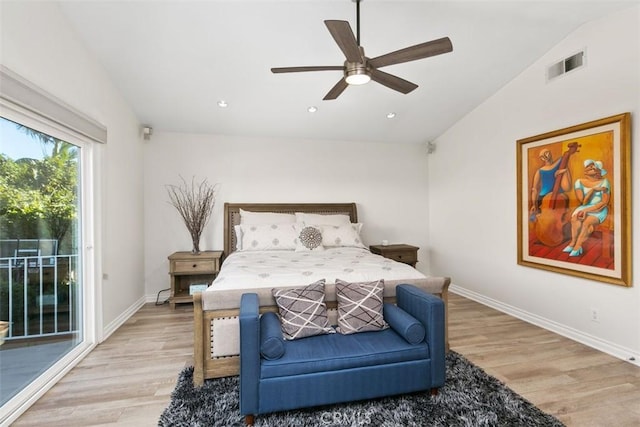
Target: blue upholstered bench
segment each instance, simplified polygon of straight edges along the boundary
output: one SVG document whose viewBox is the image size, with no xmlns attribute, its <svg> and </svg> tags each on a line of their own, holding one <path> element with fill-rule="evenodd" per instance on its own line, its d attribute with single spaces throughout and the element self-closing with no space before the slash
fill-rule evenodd
<svg viewBox="0 0 640 427">
<path fill-rule="evenodd" d="M 445 382 L 444 304 L 442 300 L 411 285 L 397 285 L 396 295 L 397 305 L 384 304 L 384 317 L 391 328 L 380 331 L 359 333 L 348 335 L 334 334 L 320 335 L 289 341 L 283 339 L 279 319 L 275 313 L 266 313 L 260 316 L 257 294 L 244 294 L 241 301 L 240 314 L 240 411 L 248 425 L 253 425 L 254 415 L 300 408 L 382 397 L 430 389 L 433 395 Z"/>
</svg>

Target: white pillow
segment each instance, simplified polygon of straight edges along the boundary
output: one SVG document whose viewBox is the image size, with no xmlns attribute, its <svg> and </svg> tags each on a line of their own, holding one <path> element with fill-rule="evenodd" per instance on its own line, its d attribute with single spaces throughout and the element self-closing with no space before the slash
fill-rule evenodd
<svg viewBox="0 0 640 427">
<path fill-rule="evenodd" d="M 253 212 L 240 209 L 240 224 L 255 224 L 262 225 L 266 224 L 268 225 L 275 224 L 294 223 L 296 222 L 296 218 L 294 214 L 267 212 Z"/>
<path fill-rule="evenodd" d="M 296 212 L 295 215 L 296 221 L 299 223 L 311 224 L 332 225 L 347 225 L 351 223 L 349 215 L 341 214 L 335 214 L 327 215 Z"/>
<path fill-rule="evenodd" d="M 325 250 L 322 243 L 323 240 L 322 233 L 322 228 L 317 226 L 311 226 L 303 224 L 295 224 L 296 236 L 297 234 L 295 252 L 317 252 Z"/>
<path fill-rule="evenodd" d="M 242 250 L 242 237 L 243 235 L 242 230 L 240 225 L 239 224 L 234 226 L 234 230 L 236 238 L 236 245 L 235 250 Z"/>
<path fill-rule="evenodd" d="M 242 251 L 273 250 L 295 250 L 297 237 L 294 223 L 285 223 L 283 224 L 241 224 L 240 227 L 242 231 Z"/>
<path fill-rule="evenodd" d="M 361 239 L 360 234 L 363 223 L 352 223 L 347 225 L 321 225 L 323 239 L 321 240 L 324 247 L 355 247 L 366 248 Z"/>
</svg>

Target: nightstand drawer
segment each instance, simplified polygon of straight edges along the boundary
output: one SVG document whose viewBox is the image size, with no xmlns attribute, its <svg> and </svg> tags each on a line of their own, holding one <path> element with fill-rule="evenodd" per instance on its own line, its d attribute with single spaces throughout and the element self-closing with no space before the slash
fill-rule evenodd
<svg viewBox="0 0 640 427">
<path fill-rule="evenodd" d="M 410 265 L 414 267 L 418 261 L 417 255 L 418 247 L 405 244 L 394 244 L 390 245 L 373 245 L 369 247 L 372 253 L 380 255 L 386 258 L 390 259 Z"/>
<path fill-rule="evenodd" d="M 200 273 L 210 273 L 216 271 L 216 266 L 214 260 L 194 261 L 185 260 L 183 261 L 175 261 L 173 272 L 182 274 L 189 273 L 197 274 Z"/>
<path fill-rule="evenodd" d="M 389 251 L 384 254 L 385 257 L 397 261 L 405 263 L 409 263 L 409 264 L 417 262 L 417 257 L 415 251 Z"/>
</svg>

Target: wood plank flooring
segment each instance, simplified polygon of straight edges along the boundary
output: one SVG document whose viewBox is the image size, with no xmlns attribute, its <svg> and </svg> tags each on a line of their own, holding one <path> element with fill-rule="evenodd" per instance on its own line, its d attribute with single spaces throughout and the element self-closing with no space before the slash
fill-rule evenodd
<svg viewBox="0 0 640 427">
<path fill-rule="evenodd" d="M 178 305 L 174 312 L 167 304 L 160 306 L 146 304 L 120 328 L 95 349 L 13 424 L 17 426 L 89 426 L 110 425 L 133 426 L 156 426 L 161 412 L 167 406 L 179 372 L 185 367 L 193 364 L 193 308 L 189 305 Z"/>
<path fill-rule="evenodd" d="M 453 349 L 504 382 L 543 410 L 556 416 L 568 426 L 597 426 L 634 427 L 640 425 L 640 368 L 514 318 L 457 295 L 450 295 L 450 342 Z M 86 358 L 15 422 L 14 426 L 155 426 L 163 409 L 167 406 L 179 372 L 185 367 L 193 364 L 192 309 L 190 305 L 181 305 L 173 312 L 168 305 L 158 306 L 147 304 Z"/>
<path fill-rule="evenodd" d="M 449 300 L 450 342 L 451 348 L 505 383 L 512 389 L 546 412 L 555 416 L 568 426 L 640 427 L 640 367 L 606 354 L 454 294 Z"/>
</svg>

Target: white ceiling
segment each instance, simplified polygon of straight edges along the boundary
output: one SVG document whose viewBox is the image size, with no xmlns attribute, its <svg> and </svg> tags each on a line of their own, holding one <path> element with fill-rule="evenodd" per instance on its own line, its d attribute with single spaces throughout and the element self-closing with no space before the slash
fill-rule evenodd
<svg viewBox="0 0 640 427">
<path fill-rule="evenodd" d="M 369 58 L 444 36 L 450 36 L 454 49 L 452 53 L 382 68 L 420 86 L 407 96 L 375 83 L 349 88 L 335 101 L 321 100 L 341 77 L 340 70 L 276 75 L 270 72 L 271 67 L 318 65 L 342 65 L 344 58 L 322 21 L 329 19 L 348 20 L 356 32 L 355 5 L 351 0 L 295 1 L 60 1 L 61 8 L 87 48 L 104 67 L 141 121 L 159 131 L 286 138 L 407 143 L 422 143 L 432 140 L 520 73 L 581 24 L 634 4 L 638 1 L 478 1 L 398 1 L 364 0 L 361 4 L 361 44 Z M 230 106 L 222 110 L 216 103 L 223 98 Z M 313 115 L 307 112 L 309 105 L 319 108 Z M 393 120 L 386 119 L 388 111 L 397 113 Z"/>
</svg>

